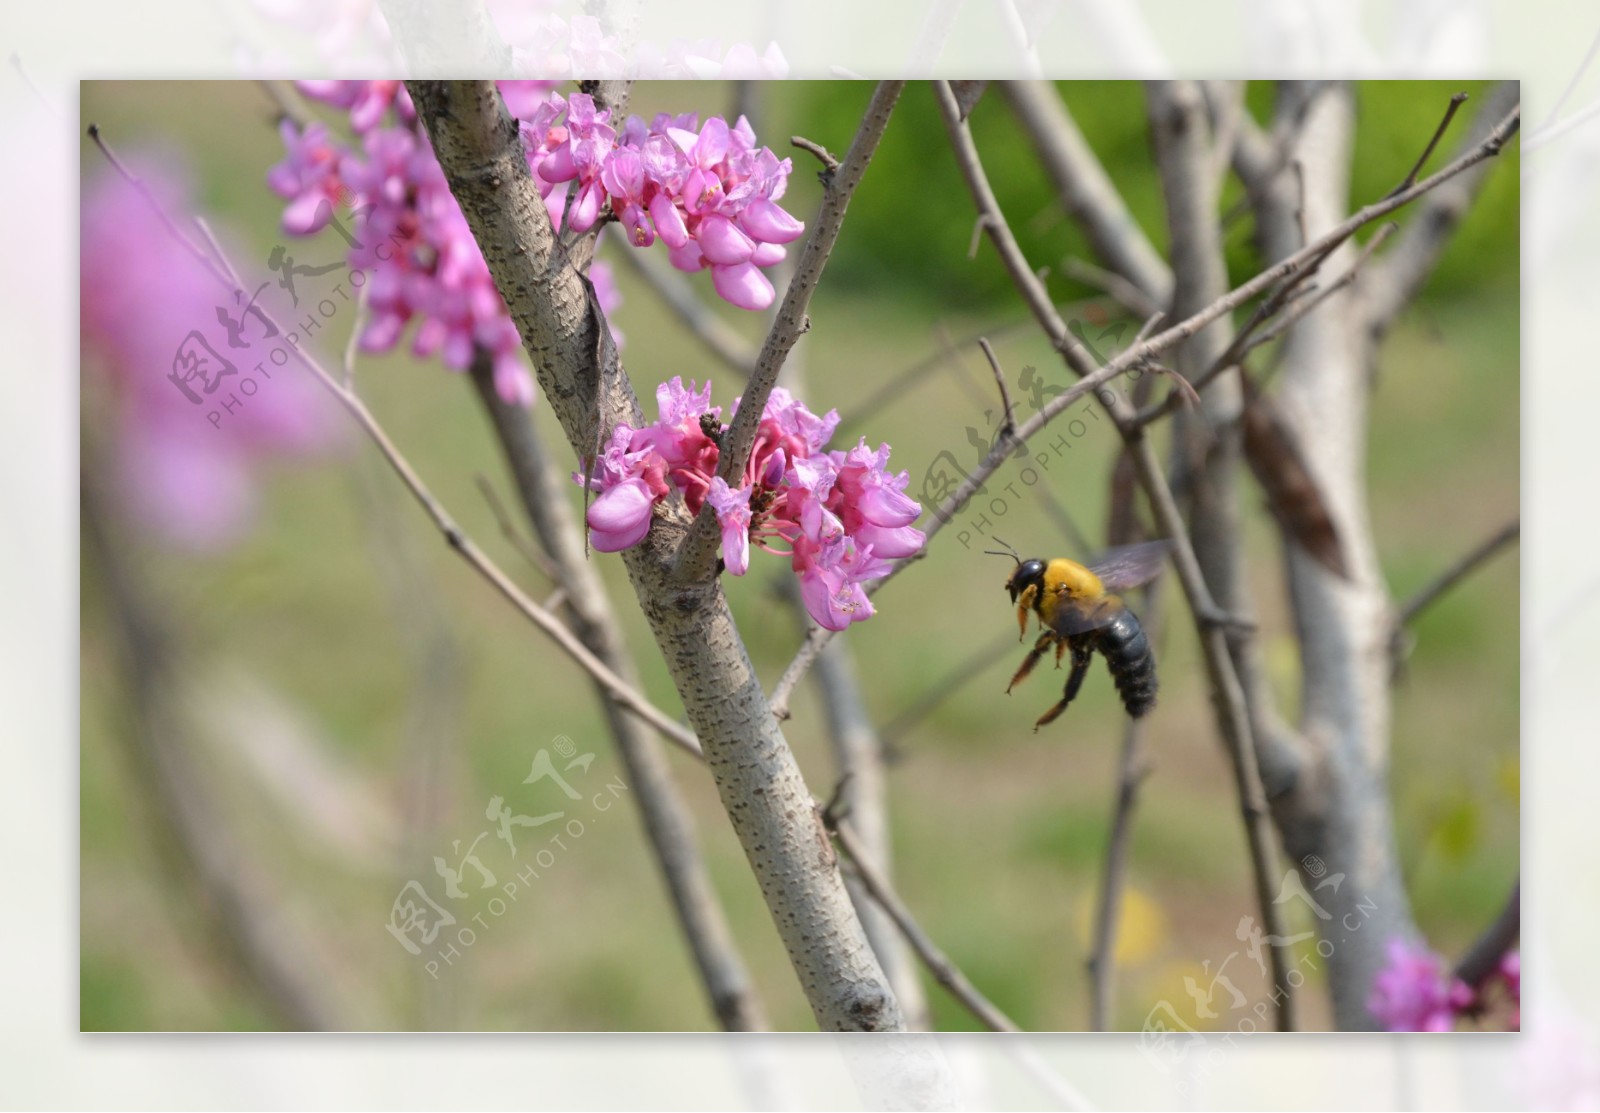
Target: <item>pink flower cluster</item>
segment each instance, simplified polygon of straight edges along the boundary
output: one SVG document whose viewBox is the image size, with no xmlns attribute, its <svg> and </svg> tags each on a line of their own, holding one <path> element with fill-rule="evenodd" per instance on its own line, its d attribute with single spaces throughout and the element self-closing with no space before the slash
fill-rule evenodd
<svg viewBox="0 0 1600 1113">
<path fill-rule="evenodd" d="M 1480 1010 L 1482 993 L 1449 972 L 1443 959 L 1425 945 L 1396 938 L 1388 943 L 1388 964 L 1376 976 L 1367 1004 L 1369 1011 L 1390 1031 L 1452 1031 L 1459 1015 Z M 1512 1027 L 1520 1027 L 1520 955 L 1511 951 L 1502 959 L 1491 979 L 1504 982 L 1513 1003 Z"/>
<path fill-rule="evenodd" d="M 593 545 L 601 551 L 620 551 L 640 542 L 649 531 L 654 506 L 677 490 L 693 514 L 709 501 L 720 525 L 722 558 L 727 572 L 741 576 L 747 571 L 751 545 L 790 558 L 807 611 L 823 628 L 840 630 L 875 613 L 862 585 L 889 572 L 888 560 L 919 552 L 925 536 L 912 526 L 922 507 L 904 493 L 910 477 L 888 472 L 889 445 L 871 451 L 864 441 L 846 452 L 824 450 L 839 420 L 836 410 L 819 417 L 781 388 L 774 389 L 765 405 L 749 461 L 736 489 L 716 475 L 723 432 L 720 407 L 712 407 L 710 383 L 699 389 L 675 377 L 657 389 L 659 420 L 641 430 L 619 424 L 594 469 L 591 486 L 600 493 L 587 512 Z"/>
<path fill-rule="evenodd" d="M 662 113 L 649 124 L 631 115 L 619 131 L 588 95 L 578 93 L 565 100 L 554 92 L 521 126 L 535 180 L 547 196 L 571 182 L 577 188 L 569 209 L 570 228 L 582 233 L 597 221 L 608 199 L 612 215 L 622 223 L 631 245 L 644 248 L 661 239 L 675 268 L 691 272 L 709 268 L 717 295 L 739 307 L 757 311 L 771 305 L 776 292 L 761 270 L 784 259 L 787 245 L 802 234 L 805 226 L 777 204 L 785 190 L 792 162 L 778 159 L 770 149 L 756 146 L 754 133 L 743 116 L 732 128 L 719 116 L 699 125 L 697 115 L 673 117 Z"/>
<path fill-rule="evenodd" d="M 305 237 L 335 224 L 349 244 L 348 264 L 370 274 L 367 296 L 370 319 L 359 341 L 364 352 L 393 350 L 410 324 L 417 323 L 410 348 L 418 356 L 438 355 L 451 370 L 466 370 L 480 347 L 492 357 L 496 388 L 504 400 L 527 406 L 535 395 L 518 334 L 400 81 L 301 81 L 300 88 L 309 97 L 346 110 L 356 144 L 336 140 L 321 122 L 301 127 L 286 119 L 279 128 L 288 156 L 268 173 L 268 186 L 289 201 L 281 220 L 284 232 Z M 531 111 L 544 102 L 545 82 L 500 82 L 509 105 Z M 608 267 L 597 261 L 590 272 L 602 309 L 608 313 L 621 302 Z M 563 201 L 557 196 L 550 212 L 559 221 Z"/>
</svg>

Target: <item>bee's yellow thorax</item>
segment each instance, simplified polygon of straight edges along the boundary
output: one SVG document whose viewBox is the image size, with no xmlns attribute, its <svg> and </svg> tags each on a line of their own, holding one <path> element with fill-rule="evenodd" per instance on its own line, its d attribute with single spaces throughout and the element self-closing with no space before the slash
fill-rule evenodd
<svg viewBox="0 0 1600 1113">
<path fill-rule="evenodd" d="M 1045 589 L 1037 604 L 1042 619 L 1047 625 L 1054 620 L 1057 606 L 1064 601 L 1089 602 L 1100 598 L 1106 593 L 1101 580 L 1083 564 L 1063 558 L 1054 558 L 1047 564 L 1044 577 Z"/>
</svg>

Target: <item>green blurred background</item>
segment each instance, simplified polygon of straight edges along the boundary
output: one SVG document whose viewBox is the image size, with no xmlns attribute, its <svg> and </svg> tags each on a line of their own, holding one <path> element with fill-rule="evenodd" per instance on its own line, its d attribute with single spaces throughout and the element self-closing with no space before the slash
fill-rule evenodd
<svg viewBox="0 0 1600 1113">
<path fill-rule="evenodd" d="M 592 779 L 623 775 L 585 677 L 451 555 L 366 444 L 329 462 L 271 472 L 257 528 L 241 546 L 202 560 L 141 540 L 126 554 L 164 600 L 191 662 L 200 762 L 220 810 L 273 894 L 284 930 L 360 1029 L 699 1030 L 714 1025 L 630 807 L 607 812 L 437 980 L 382 929 L 401 883 L 435 880 L 431 859 L 479 832 L 487 796 L 517 801 L 533 752 L 563 734 L 597 754 Z M 1030 1030 L 1086 1027 L 1089 927 L 1109 826 L 1123 719 L 1102 669 L 1052 729 L 1030 732 L 1058 682 L 1044 673 L 1009 699 L 1002 693 L 1023 649 L 1011 643 L 958 684 L 952 672 L 1014 627 L 1000 562 L 960 543 L 958 519 L 921 563 L 878 595 L 879 616 L 849 631 L 873 717 L 892 734 L 891 813 L 899 890 L 930 933 L 994 1001 Z M 847 437 L 889 442 L 916 490 L 941 449 L 970 461 L 966 426 L 986 431 L 993 382 L 971 344 L 857 427 L 853 415 L 897 372 L 985 329 L 1008 369 L 1033 365 L 1057 385 L 1066 375 L 1031 328 L 997 330 L 1024 317 L 989 246 L 967 258 L 974 221 L 928 87 L 909 87 L 851 212 L 799 349 L 813 409 L 839 408 Z M 1518 163 L 1510 148 L 1420 300 L 1383 344 L 1368 460 L 1374 528 L 1394 596 L 1407 597 L 1519 509 Z M 1418 923 L 1436 948 L 1457 955 L 1498 911 L 1519 864 L 1518 563 L 1512 552 L 1446 596 L 1416 625 L 1416 649 L 1395 692 L 1392 777 L 1402 857 Z M 277 1023 L 210 947 L 191 893 L 175 883 L 127 752 L 129 708 L 108 634 L 95 563 L 85 554 L 82 620 L 81 1025 L 85 1030 L 274 1028 Z M 1186 1001 L 1182 983 L 1239 950 L 1234 927 L 1254 907 L 1236 805 L 1191 633 L 1174 621 L 1160 639 L 1163 703 L 1151 720 L 1119 951 L 1116 1027 L 1136 1029 L 1158 1000 Z M 123 154 L 155 145 L 191 168 L 199 204 L 262 261 L 277 242 L 280 205 L 262 178 L 281 153 L 271 100 L 253 83 L 93 83 L 82 86 L 82 122 L 97 121 Z M 540 598 L 549 587 L 501 536 L 475 477 L 509 490 L 469 383 L 404 353 L 362 361 L 361 393 L 462 525 Z M 674 752 L 670 762 L 697 815 L 703 849 L 775 1026 L 808 1030 L 814 1024 L 705 770 Z M 999 97 L 986 97 L 972 124 L 1002 205 L 1059 302 L 1097 294 L 1060 276 L 1062 259 L 1088 256 Z M 1380 197 L 1405 175 L 1453 91 L 1478 83 L 1381 83 L 1359 86 L 1352 205 Z M 1134 83 L 1064 85 L 1072 112 L 1153 242 L 1166 240 L 1140 89 Z M 711 377 L 726 408 L 738 386 L 620 264 L 625 363 L 643 397 L 668 376 Z M 786 156 L 792 133 L 844 150 L 871 89 L 843 82 L 772 84 L 755 92 L 759 138 Z M 774 590 L 787 565 L 758 553 L 747 578 L 725 584 L 752 655 L 768 687 L 791 657 L 802 628 Z M 1295 710 L 1296 649 L 1286 621 L 1277 548 L 1253 486 L 1245 489 L 1266 659 L 1287 711 Z M 1114 437 L 1101 423 L 1049 469 L 1049 491 L 1097 545 L 1102 541 Z M 596 554 L 656 703 L 680 710 L 617 557 Z M 825 796 L 835 776 L 814 693 L 803 687 L 786 731 L 814 792 Z M 1015 501 L 995 530 L 1027 553 L 1080 555 L 1040 503 Z M 730 112 L 742 93 L 726 85 L 641 86 L 633 110 Z M 798 153 L 785 207 L 809 220 L 819 197 L 810 156 Z M 1233 280 L 1255 273 L 1248 220 L 1227 235 Z M 974 1028 L 972 1016 L 929 982 L 937 1027 Z M 444 810 L 428 822 L 403 817 L 421 782 Z M 756 342 L 762 320 L 716 303 L 724 318 Z M 1302 1005 L 1307 1028 L 1329 1024 L 1316 984 Z M 909 727 L 905 715 L 941 689 L 947 698 Z M 1237 960 L 1228 972 L 1254 998 L 1253 966 Z M 552 446 L 566 446 L 545 410 L 536 417 Z M 106 171 L 85 143 L 85 180 Z M 1091 323 L 1109 319 L 1100 300 L 1084 308 Z M 346 324 L 322 348 L 336 361 Z M 104 434 L 86 415 L 86 444 Z"/>
</svg>

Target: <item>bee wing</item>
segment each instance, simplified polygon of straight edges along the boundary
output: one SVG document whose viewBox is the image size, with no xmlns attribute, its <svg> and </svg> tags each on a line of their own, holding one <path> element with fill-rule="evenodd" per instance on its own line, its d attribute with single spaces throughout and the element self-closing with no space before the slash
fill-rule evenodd
<svg viewBox="0 0 1600 1113">
<path fill-rule="evenodd" d="M 1050 627 L 1061 636 L 1069 636 L 1100 628 L 1108 624 L 1125 606 L 1119 597 L 1109 594 L 1088 604 L 1070 600 L 1064 601 L 1057 607 Z"/>
<path fill-rule="evenodd" d="M 1126 591 L 1149 581 L 1159 573 L 1170 551 L 1170 541 L 1160 540 L 1109 549 L 1089 568 L 1102 582 L 1107 591 Z"/>
</svg>

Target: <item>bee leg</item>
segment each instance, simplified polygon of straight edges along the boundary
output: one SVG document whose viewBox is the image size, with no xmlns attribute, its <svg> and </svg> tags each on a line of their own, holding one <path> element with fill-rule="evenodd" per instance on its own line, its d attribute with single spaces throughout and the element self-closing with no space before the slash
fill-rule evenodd
<svg viewBox="0 0 1600 1113">
<path fill-rule="evenodd" d="M 1064 639 L 1058 641 L 1056 645 L 1055 666 L 1059 671 L 1063 656 L 1068 646 L 1068 641 Z"/>
<path fill-rule="evenodd" d="M 1006 690 L 1008 694 L 1015 685 L 1029 675 L 1038 662 L 1048 650 L 1051 644 L 1057 640 L 1056 635 L 1052 632 L 1047 631 L 1039 637 L 1034 647 L 1027 656 L 1011 680 Z"/>
<path fill-rule="evenodd" d="M 1037 720 L 1034 730 L 1053 721 L 1062 714 L 1078 693 L 1087 674 L 1092 656 L 1090 648 L 1073 645 L 1072 650 L 1072 666 L 1061 700 Z"/>
</svg>

